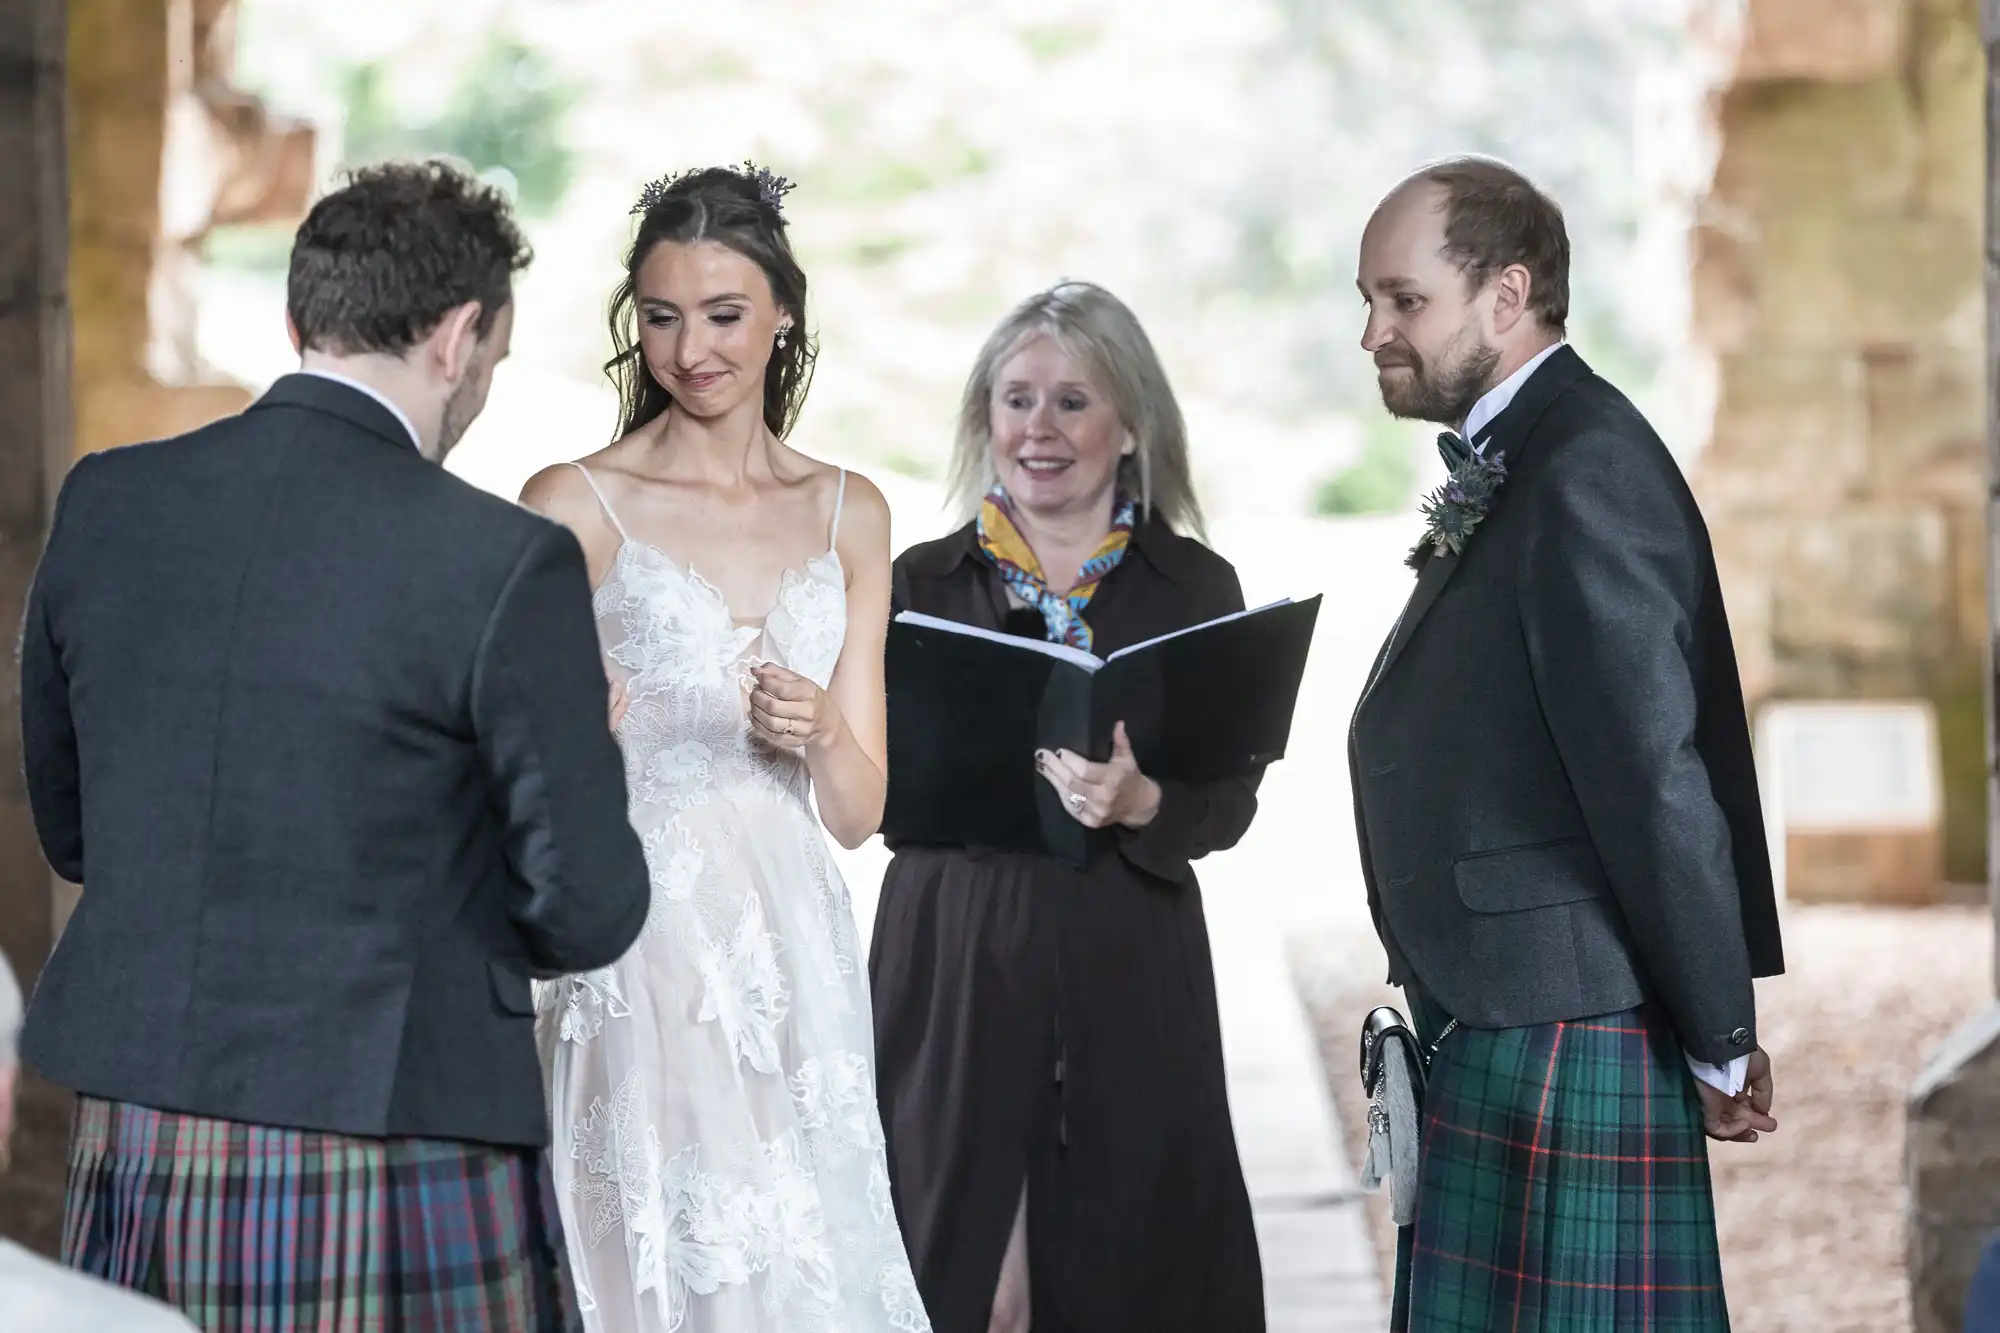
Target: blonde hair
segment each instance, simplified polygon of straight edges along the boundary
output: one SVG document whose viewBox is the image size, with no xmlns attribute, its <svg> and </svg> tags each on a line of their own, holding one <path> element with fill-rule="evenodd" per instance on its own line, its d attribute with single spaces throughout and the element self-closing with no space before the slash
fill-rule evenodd
<svg viewBox="0 0 2000 1333">
<path fill-rule="evenodd" d="M 1106 289 L 1084 281 L 1064 281 L 1021 302 L 1000 322 L 983 345 L 964 389 L 950 469 L 949 496 L 962 522 L 971 518 L 996 479 L 992 461 L 991 413 L 994 384 L 1003 366 L 1030 338 L 1046 334 L 1087 367 L 1106 392 L 1134 443 L 1134 452 L 1119 462 L 1119 482 L 1145 513 L 1158 513 L 1175 532 L 1203 537 L 1204 520 L 1193 488 L 1185 422 L 1163 367 L 1148 336 L 1129 308 Z"/>
</svg>

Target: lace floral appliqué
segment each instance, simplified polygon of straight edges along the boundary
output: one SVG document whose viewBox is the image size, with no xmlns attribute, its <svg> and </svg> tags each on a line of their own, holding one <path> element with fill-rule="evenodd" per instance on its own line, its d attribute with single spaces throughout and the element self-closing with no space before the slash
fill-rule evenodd
<svg viewBox="0 0 2000 1333">
<path fill-rule="evenodd" d="M 851 906 L 812 808 L 809 775 L 796 756 L 752 740 L 744 679 L 754 661 L 774 661 L 827 686 L 840 656 L 847 622 L 844 574 L 831 551 L 785 573 L 764 626 L 739 624 L 715 586 L 654 548 L 627 542 L 594 599 L 606 662 L 628 698 L 617 736 L 625 760 L 630 816 L 645 855 L 653 895 L 641 941 L 612 967 L 536 987 L 559 1151 L 554 1158 L 585 1333 L 927 1333 L 929 1327 L 895 1222 L 872 1069 L 872 1031 Z"/>
</svg>

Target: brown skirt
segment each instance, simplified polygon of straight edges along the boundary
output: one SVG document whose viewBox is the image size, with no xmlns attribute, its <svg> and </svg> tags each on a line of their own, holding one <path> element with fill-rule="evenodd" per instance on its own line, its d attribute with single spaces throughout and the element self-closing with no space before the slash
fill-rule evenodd
<svg viewBox="0 0 2000 1333">
<path fill-rule="evenodd" d="M 938 1333 L 984 1333 L 1011 1224 L 1026 1182 L 1032 1318 L 1036 1333 L 1262 1333 L 1264 1318 L 1260 1260 L 1227 1104 L 1212 966 L 1198 889 L 1167 884 L 1110 855 L 1086 873 L 1034 856 L 904 850 L 893 861 L 883 885 L 870 962 L 881 1102 L 895 1205 L 920 1289 Z"/>
</svg>

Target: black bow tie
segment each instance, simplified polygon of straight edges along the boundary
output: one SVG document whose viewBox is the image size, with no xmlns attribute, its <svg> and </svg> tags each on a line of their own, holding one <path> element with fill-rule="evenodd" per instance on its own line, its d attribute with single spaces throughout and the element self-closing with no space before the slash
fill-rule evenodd
<svg viewBox="0 0 2000 1333">
<path fill-rule="evenodd" d="M 1472 456 L 1473 451 L 1459 435 L 1453 432 L 1448 431 L 1440 434 L 1437 439 L 1439 453 L 1448 471 L 1454 472 Z"/>
</svg>

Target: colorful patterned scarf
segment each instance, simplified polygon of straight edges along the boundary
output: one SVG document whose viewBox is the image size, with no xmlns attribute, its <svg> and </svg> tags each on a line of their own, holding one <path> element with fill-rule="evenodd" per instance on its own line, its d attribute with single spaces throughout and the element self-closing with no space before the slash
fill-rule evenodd
<svg viewBox="0 0 2000 1333">
<path fill-rule="evenodd" d="M 1114 499 L 1112 528 L 1081 568 L 1076 582 L 1065 595 L 1052 591 L 1044 580 L 1039 560 L 1018 527 L 1011 501 L 998 485 L 983 500 L 976 530 L 981 551 L 995 565 L 1008 589 L 1042 615 L 1052 640 L 1090 651 L 1094 633 L 1081 616 L 1101 581 L 1119 564 L 1129 543 L 1135 515 L 1135 504 L 1121 492 Z"/>
</svg>

